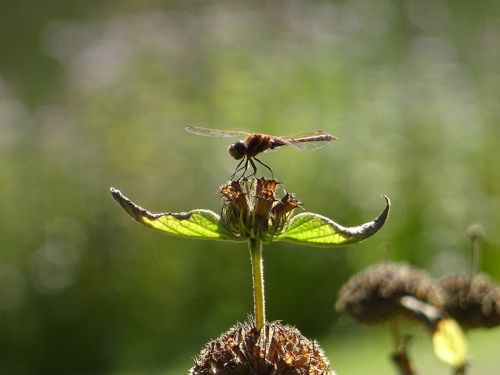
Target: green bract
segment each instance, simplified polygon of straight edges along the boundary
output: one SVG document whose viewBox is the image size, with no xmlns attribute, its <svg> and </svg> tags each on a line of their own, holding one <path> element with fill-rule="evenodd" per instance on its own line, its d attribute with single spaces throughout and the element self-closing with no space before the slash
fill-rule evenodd
<svg viewBox="0 0 500 375">
<path fill-rule="evenodd" d="M 437 357 L 444 362 L 449 364 L 455 368 L 461 369 L 466 365 L 467 349 L 467 344 L 465 336 L 458 323 L 452 319 L 441 319 L 436 326 L 432 338 L 434 350 Z"/>
<path fill-rule="evenodd" d="M 231 234 L 227 230 L 220 220 L 220 216 L 212 211 L 201 209 L 178 213 L 152 213 L 132 202 L 117 189 L 111 187 L 111 193 L 114 198 L 124 209 L 128 214 L 141 224 L 173 235 L 193 238 L 226 240 L 233 239 Z"/>
<path fill-rule="evenodd" d="M 267 242 L 286 241 L 318 246 L 340 246 L 359 242 L 375 234 L 384 224 L 388 216 L 390 205 L 389 199 L 385 196 L 386 205 L 382 212 L 373 220 L 362 225 L 351 227 L 345 227 L 323 216 L 308 212 L 299 214 L 293 217 L 287 212 L 277 229 L 266 225 L 263 230 L 248 231 L 248 223 L 246 223 L 241 233 L 237 230 L 244 220 L 238 216 L 230 229 L 228 226 L 228 222 L 218 214 L 210 210 L 198 209 L 187 212 L 175 213 L 170 212 L 160 213 L 153 213 L 135 204 L 115 188 L 111 188 L 111 194 L 130 216 L 143 225 L 165 232 L 172 235 L 192 238 L 241 241 L 247 240 L 253 236 L 262 236 Z M 252 209 L 252 205 L 248 210 L 249 223 L 261 228 L 262 222 Z M 270 214 L 282 212 L 279 205 L 282 200 L 273 206 L 269 203 L 269 207 L 278 207 L 276 210 L 269 209 Z M 270 233 L 265 233 L 267 228 Z"/>
<path fill-rule="evenodd" d="M 389 199 L 384 195 L 386 202 L 386 206 L 382 212 L 373 220 L 360 226 L 350 227 L 344 227 L 340 225 L 328 218 L 314 213 L 302 213 L 292 217 L 286 230 L 276 238 L 279 240 L 288 241 L 319 246 L 340 246 L 359 242 L 375 234 L 384 224 L 388 216 L 390 205 Z"/>
</svg>

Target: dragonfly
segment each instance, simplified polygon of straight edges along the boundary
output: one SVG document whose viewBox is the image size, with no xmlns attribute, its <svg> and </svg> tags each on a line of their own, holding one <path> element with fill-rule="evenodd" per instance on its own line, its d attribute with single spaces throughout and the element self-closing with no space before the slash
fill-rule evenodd
<svg viewBox="0 0 500 375">
<path fill-rule="evenodd" d="M 244 131 L 213 129 L 195 126 L 187 126 L 184 130 L 197 135 L 212 137 L 222 137 L 226 138 L 233 137 L 239 137 L 242 139 L 230 144 L 228 148 L 229 154 L 235 159 L 240 161 L 231 177 L 232 181 L 238 172 L 243 171 L 238 180 L 243 179 L 246 175 L 250 163 L 254 172 L 247 177 L 256 175 L 257 169 L 256 162 L 262 165 L 266 168 L 273 174 L 272 169 L 266 164 L 257 158 L 257 155 L 265 151 L 271 150 L 283 146 L 290 146 L 299 150 L 306 150 L 311 151 L 319 149 L 325 146 L 330 142 L 339 138 L 322 131 L 316 131 L 290 137 L 248 132 Z"/>
</svg>

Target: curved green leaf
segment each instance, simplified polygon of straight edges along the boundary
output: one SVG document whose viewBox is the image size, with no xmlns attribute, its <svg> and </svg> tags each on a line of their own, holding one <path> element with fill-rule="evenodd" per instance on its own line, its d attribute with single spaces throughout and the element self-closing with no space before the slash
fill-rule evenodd
<svg viewBox="0 0 500 375">
<path fill-rule="evenodd" d="M 340 246 L 359 242 L 375 234 L 384 224 L 388 216 L 390 205 L 389 197 L 383 196 L 386 201 L 386 207 L 374 220 L 359 226 L 351 227 L 344 227 L 328 218 L 314 213 L 304 213 L 297 215 L 291 219 L 290 223 L 286 230 L 275 239 L 278 240 L 287 241 L 319 246 Z"/>
<path fill-rule="evenodd" d="M 164 213 L 152 213 L 132 202 L 117 189 L 111 187 L 111 193 L 113 197 L 123 208 L 130 216 L 143 225 L 177 236 L 204 239 L 234 240 L 235 239 L 223 225 L 220 220 L 220 216 L 210 210 L 198 209 L 187 212 L 175 213 L 168 212 Z"/>
</svg>

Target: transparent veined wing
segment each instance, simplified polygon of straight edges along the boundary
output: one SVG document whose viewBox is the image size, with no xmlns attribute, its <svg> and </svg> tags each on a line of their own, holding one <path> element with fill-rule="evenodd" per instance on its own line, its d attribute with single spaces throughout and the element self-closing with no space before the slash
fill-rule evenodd
<svg viewBox="0 0 500 375">
<path fill-rule="evenodd" d="M 300 150 L 309 151 L 313 151 L 321 148 L 325 146 L 331 142 L 337 139 L 336 137 L 327 133 L 323 131 L 317 131 L 313 132 L 307 133 L 290 137 L 281 137 L 287 144 Z"/>
<path fill-rule="evenodd" d="M 186 131 L 197 135 L 213 137 L 236 137 L 240 136 L 247 137 L 250 133 L 242 131 L 224 130 L 207 128 L 195 126 L 187 126 L 185 129 Z"/>
</svg>

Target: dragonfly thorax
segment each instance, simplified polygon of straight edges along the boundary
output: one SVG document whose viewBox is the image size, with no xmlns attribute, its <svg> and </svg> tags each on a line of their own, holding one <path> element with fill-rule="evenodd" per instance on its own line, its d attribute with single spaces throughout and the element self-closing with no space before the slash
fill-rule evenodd
<svg viewBox="0 0 500 375">
<path fill-rule="evenodd" d="M 240 141 L 233 143 L 228 147 L 228 151 L 231 156 L 235 159 L 237 160 L 241 159 L 245 156 L 247 152 L 247 148 L 244 142 Z"/>
</svg>

